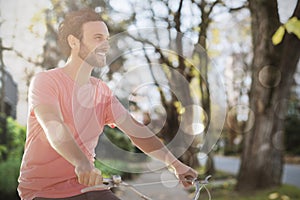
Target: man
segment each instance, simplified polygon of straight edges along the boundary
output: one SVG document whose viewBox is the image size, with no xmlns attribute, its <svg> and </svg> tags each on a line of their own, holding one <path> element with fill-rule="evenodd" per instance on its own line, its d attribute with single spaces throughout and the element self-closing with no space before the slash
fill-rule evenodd
<svg viewBox="0 0 300 200">
<path fill-rule="evenodd" d="M 150 130 L 145 126 L 136 122 L 113 95 L 105 83 L 98 79 L 90 76 L 94 67 L 103 67 L 105 63 L 105 55 L 109 48 L 108 41 L 109 33 L 106 25 L 94 11 L 85 9 L 69 13 L 59 27 L 59 41 L 62 49 L 68 57 L 66 65 L 62 68 L 58 68 L 37 74 L 32 80 L 29 91 L 29 111 L 26 143 L 20 173 L 18 191 L 20 196 L 23 200 L 60 199 L 100 199 L 113 200 L 118 199 L 110 190 L 104 189 L 82 194 L 81 191 L 84 187 L 97 185 L 102 183 L 101 171 L 95 168 L 94 163 L 95 149 L 99 136 L 105 125 L 113 124 L 127 134 L 133 143 L 146 153 L 160 160 L 173 167 L 179 180 L 197 177 L 196 172 L 176 159 Z M 184 186 L 188 186 L 187 182 L 182 182 Z"/>
</svg>

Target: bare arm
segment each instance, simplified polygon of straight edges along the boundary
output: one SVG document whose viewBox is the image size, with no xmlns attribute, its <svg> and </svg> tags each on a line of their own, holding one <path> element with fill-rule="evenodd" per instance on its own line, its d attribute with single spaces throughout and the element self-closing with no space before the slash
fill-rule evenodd
<svg viewBox="0 0 300 200">
<path fill-rule="evenodd" d="M 184 180 L 186 178 L 197 178 L 197 172 L 179 161 L 165 146 L 148 127 L 143 125 L 138 122 L 132 117 L 127 112 L 127 116 L 116 122 L 117 126 L 125 133 L 129 136 L 132 142 L 144 152 L 149 155 L 156 158 L 169 165 L 173 167 L 177 176 L 180 180 Z M 184 182 L 181 183 L 185 186 L 189 186 L 191 184 Z"/>
<path fill-rule="evenodd" d="M 34 108 L 34 111 L 38 121 L 42 127 L 51 146 L 63 157 L 72 164 L 75 168 L 75 172 L 78 178 L 79 183 L 90 186 L 100 184 L 102 181 L 101 172 L 94 167 L 80 148 L 73 137 L 70 131 L 64 122 L 62 115 L 59 109 L 54 106 L 44 105 L 39 105 Z"/>
</svg>

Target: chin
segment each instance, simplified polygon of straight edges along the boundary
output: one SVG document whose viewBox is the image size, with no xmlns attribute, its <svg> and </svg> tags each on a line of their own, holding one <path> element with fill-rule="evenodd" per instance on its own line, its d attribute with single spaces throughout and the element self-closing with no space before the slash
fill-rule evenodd
<svg viewBox="0 0 300 200">
<path fill-rule="evenodd" d="M 94 66 L 97 68 L 102 68 L 106 66 L 106 59 L 104 58 L 105 59 L 98 60 L 97 64 Z"/>
<path fill-rule="evenodd" d="M 107 65 L 105 64 L 103 65 L 95 65 L 92 67 L 99 68 L 103 68 Z"/>
<path fill-rule="evenodd" d="M 85 60 L 88 64 L 96 68 L 102 68 L 106 66 L 106 59 L 101 59 L 89 58 Z"/>
</svg>

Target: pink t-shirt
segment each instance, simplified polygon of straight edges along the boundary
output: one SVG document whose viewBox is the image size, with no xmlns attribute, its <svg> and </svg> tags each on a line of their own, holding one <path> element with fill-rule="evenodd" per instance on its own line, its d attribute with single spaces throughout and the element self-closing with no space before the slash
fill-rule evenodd
<svg viewBox="0 0 300 200">
<path fill-rule="evenodd" d="M 29 91 L 29 113 L 27 127 L 27 135 L 24 153 L 20 171 L 18 191 L 22 200 L 30 200 L 36 197 L 60 198 L 72 196 L 80 194 L 84 186 L 78 183 L 76 175 L 74 171 L 74 166 L 57 153 L 50 145 L 42 128 L 37 120 L 33 110 L 35 106 L 43 104 L 55 106 L 60 109 L 63 116 L 64 122 L 70 130 L 79 146 L 92 163 L 94 160 L 95 154 L 94 150 L 98 142 L 99 135 L 102 133 L 104 125 L 113 123 L 127 111 L 112 93 L 108 86 L 100 80 L 92 77 L 90 79 L 90 83 L 80 87 L 60 68 L 39 73 L 32 80 Z"/>
</svg>

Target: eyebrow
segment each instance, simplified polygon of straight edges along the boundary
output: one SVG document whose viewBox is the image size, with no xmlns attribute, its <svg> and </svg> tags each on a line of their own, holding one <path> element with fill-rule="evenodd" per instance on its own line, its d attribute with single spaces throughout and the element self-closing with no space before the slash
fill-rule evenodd
<svg viewBox="0 0 300 200">
<path fill-rule="evenodd" d="M 102 34 L 98 33 L 97 33 L 93 35 L 95 36 L 93 37 L 101 36 L 102 37 L 109 38 L 109 35 Z"/>
</svg>

